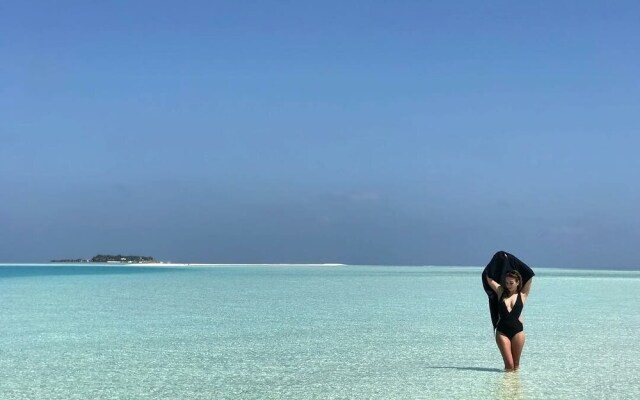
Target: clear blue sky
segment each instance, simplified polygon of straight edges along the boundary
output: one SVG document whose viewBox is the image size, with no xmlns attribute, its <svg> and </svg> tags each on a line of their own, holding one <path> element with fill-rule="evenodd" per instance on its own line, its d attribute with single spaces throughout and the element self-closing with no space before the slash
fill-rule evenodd
<svg viewBox="0 0 640 400">
<path fill-rule="evenodd" d="M 640 2 L 551 1 L 524 2 L 426 1 L 144 1 L 13 1 L 0 6 L 0 262 L 26 262 L 109 253 L 141 254 L 172 261 L 215 262 L 338 262 L 362 264 L 483 265 L 496 250 L 508 250 L 534 266 L 597 267 L 640 267 L 640 74 Z"/>
</svg>

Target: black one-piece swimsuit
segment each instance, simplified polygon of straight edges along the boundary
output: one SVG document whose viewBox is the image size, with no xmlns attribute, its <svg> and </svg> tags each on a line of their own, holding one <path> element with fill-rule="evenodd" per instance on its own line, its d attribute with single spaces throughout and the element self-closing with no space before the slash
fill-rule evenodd
<svg viewBox="0 0 640 400">
<path fill-rule="evenodd" d="M 499 320 L 497 324 L 496 330 L 511 339 L 518 333 L 523 331 L 523 325 L 519 319 L 523 308 L 523 304 L 520 293 L 518 293 L 515 304 L 509 313 L 505 302 L 501 297 L 498 308 L 499 314 Z"/>
</svg>

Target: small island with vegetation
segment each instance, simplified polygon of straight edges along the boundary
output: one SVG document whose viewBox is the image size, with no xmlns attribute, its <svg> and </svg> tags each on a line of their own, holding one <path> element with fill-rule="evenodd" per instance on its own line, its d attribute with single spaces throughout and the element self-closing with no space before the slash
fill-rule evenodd
<svg viewBox="0 0 640 400">
<path fill-rule="evenodd" d="M 128 255 L 129 256 L 119 255 L 103 255 L 99 254 L 90 259 L 62 259 L 52 260 L 49 262 L 56 263 L 118 263 L 127 264 L 156 263 L 162 263 L 156 260 L 152 257 L 148 256 Z"/>
</svg>

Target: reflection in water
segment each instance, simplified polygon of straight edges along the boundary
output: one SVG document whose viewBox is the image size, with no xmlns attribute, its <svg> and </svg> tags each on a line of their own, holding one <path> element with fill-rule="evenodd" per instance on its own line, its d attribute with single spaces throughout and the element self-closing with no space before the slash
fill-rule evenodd
<svg viewBox="0 0 640 400">
<path fill-rule="evenodd" d="M 523 392 L 519 374 L 516 370 L 516 372 L 508 372 L 504 373 L 499 385 L 497 392 L 497 399 L 524 399 L 525 397 Z"/>
</svg>

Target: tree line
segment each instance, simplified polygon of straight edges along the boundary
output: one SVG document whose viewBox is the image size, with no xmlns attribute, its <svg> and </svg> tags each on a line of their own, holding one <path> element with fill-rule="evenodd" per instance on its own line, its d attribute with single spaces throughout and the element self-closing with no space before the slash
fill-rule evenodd
<svg viewBox="0 0 640 400">
<path fill-rule="evenodd" d="M 124 256 L 126 255 L 95 255 L 91 260 L 91 262 L 108 262 L 112 261 L 123 262 L 154 262 L 156 261 L 153 257 L 147 256 L 130 255 Z"/>
</svg>

